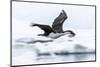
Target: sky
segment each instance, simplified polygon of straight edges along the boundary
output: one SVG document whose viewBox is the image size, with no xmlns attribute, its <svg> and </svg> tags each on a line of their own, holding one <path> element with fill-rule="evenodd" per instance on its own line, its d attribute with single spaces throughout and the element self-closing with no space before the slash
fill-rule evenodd
<svg viewBox="0 0 100 67">
<path fill-rule="evenodd" d="M 22 33 L 33 32 L 31 27 L 30 28 L 31 23 L 35 23 L 42 24 L 50 25 L 51 26 L 55 18 L 59 15 L 62 10 L 65 10 L 66 14 L 67 12 L 68 19 L 66 19 L 63 25 L 63 29 L 65 30 L 72 29 L 78 29 L 91 30 L 93 31 L 89 31 L 93 33 L 95 32 L 95 7 L 91 6 L 86 6 L 70 5 L 52 4 L 36 3 L 20 2 L 14 2 L 16 1 L 12 2 L 12 25 L 13 33 Z M 34 32 L 38 31 L 36 30 L 38 29 L 34 29 L 35 30 Z M 40 30 L 39 32 L 36 33 L 42 32 L 44 32 Z"/>
</svg>

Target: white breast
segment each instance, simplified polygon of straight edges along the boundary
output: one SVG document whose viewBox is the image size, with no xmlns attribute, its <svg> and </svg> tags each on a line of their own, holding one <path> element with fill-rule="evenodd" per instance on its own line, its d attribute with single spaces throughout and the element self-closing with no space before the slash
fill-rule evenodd
<svg viewBox="0 0 100 67">
<path fill-rule="evenodd" d="M 66 33 L 50 33 L 49 36 L 51 38 L 55 38 L 53 39 L 60 37 L 61 36 L 65 36 L 63 35 L 70 34 L 68 32 Z"/>
</svg>

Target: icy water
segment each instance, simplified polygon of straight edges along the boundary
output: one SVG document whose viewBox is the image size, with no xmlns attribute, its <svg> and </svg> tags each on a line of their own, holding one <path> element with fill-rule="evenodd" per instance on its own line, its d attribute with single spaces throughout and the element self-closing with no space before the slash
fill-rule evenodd
<svg viewBox="0 0 100 67">
<path fill-rule="evenodd" d="M 69 54 L 57 55 L 53 52 L 62 52 L 63 49 L 63 51 L 74 52 L 78 52 L 76 51 L 83 52 L 95 52 L 95 39 L 94 35 L 90 34 L 92 35 L 83 34 L 83 32 L 80 32 L 80 34 L 74 38 L 68 38 L 68 36 L 66 35 L 61 37 L 57 39 L 53 39 L 45 37 L 35 36 L 29 35 L 31 36 L 25 35 L 13 35 L 12 44 L 12 65 L 21 65 L 34 64 L 38 64 L 53 63 L 68 62 L 72 62 L 87 61 L 94 61 L 95 59 L 95 53 L 77 54 Z M 87 32 L 86 30 L 85 34 Z M 40 54 L 41 52 L 42 54 L 42 55 Z"/>
<path fill-rule="evenodd" d="M 49 61 L 49 62 L 53 63 L 51 62 L 72 62 L 85 61 L 91 61 L 95 60 L 95 54 L 76 54 L 70 55 L 71 54 L 67 55 L 57 56 L 53 58 L 52 57 L 48 57 L 44 56 L 44 58 L 41 58 L 35 61 L 40 62 L 44 62 L 44 63 Z"/>
<path fill-rule="evenodd" d="M 13 52 L 12 51 L 13 58 L 12 56 L 13 65 L 20 65 L 33 64 L 37 64 L 52 63 L 67 62 L 71 62 L 86 61 L 91 61 L 95 60 L 95 53 L 92 53 L 88 54 L 90 53 L 86 54 L 75 54 L 61 55 L 56 55 L 51 52 L 51 54 L 41 55 L 40 56 L 37 54 L 37 50 L 33 47 L 35 46 L 28 46 L 20 45 L 17 45 L 13 46 L 13 50 L 12 48 Z"/>
</svg>

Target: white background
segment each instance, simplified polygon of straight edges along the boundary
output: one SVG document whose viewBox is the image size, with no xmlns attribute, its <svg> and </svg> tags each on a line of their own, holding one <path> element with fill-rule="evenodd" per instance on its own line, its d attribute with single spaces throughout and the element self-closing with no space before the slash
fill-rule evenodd
<svg viewBox="0 0 100 67">
<path fill-rule="evenodd" d="M 10 59 L 10 1 L 8 0 L 1 0 L 0 3 L 0 67 L 9 67 Z M 87 67 L 87 66 L 91 67 L 89 66 L 94 67 L 99 67 L 100 63 L 100 51 L 99 53 L 100 49 L 100 40 L 99 42 L 100 38 L 98 37 L 100 37 L 99 33 L 100 34 L 99 26 L 100 28 L 99 24 L 100 26 L 100 7 L 99 3 L 100 5 L 100 0 L 37 0 L 37 1 L 52 2 L 65 3 L 80 4 L 85 4 L 96 5 L 97 7 L 97 62 L 91 62 L 77 63 L 63 64 L 48 65 L 41 65 L 36 67 L 58 67 L 56 66 L 61 67 L 69 67 L 67 66 L 72 67 L 76 67 L 74 66 L 81 67 L 79 66 L 84 67 L 86 66 Z"/>
</svg>

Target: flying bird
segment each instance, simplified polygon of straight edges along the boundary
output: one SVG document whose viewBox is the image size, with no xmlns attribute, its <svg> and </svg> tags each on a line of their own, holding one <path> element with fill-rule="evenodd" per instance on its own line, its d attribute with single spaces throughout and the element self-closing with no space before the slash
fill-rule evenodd
<svg viewBox="0 0 100 67">
<path fill-rule="evenodd" d="M 33 26 L 37 26 L 44 31 L 44 34 L 40 34 L 37 36 L 45 36 L 50 37 L 54 39 L 55 39 L 67 34 L 69 37 L 74 37 L 75 35 L 75 33 L 73 31 L 69 30 L 63 31 L 63 24 L 64 22 L 68 17 L 65 11 L 63 10 L 62 10 L 58 17 L 55 18 L 53 22 L 52 27 L 48 25 L 39 24 L 33 23 L 31 24 L 32 28 Z"/>
</svg>

